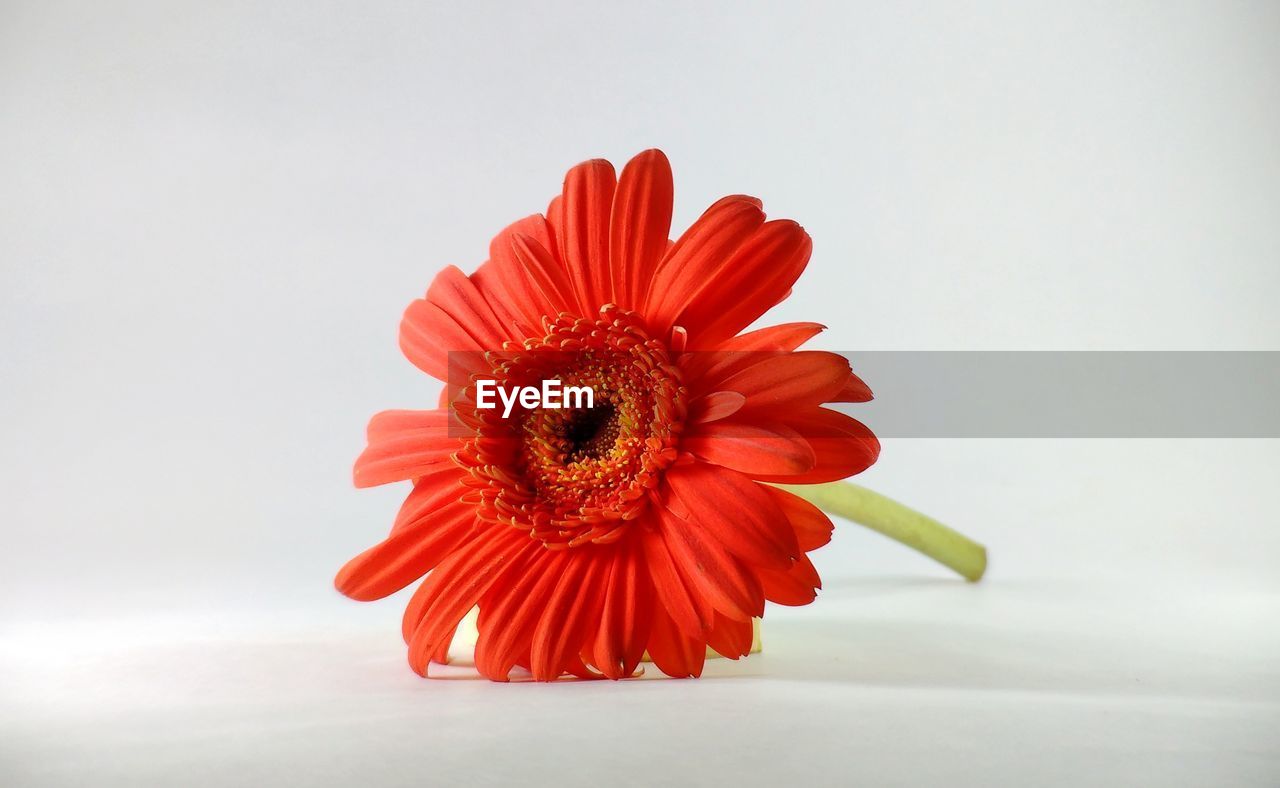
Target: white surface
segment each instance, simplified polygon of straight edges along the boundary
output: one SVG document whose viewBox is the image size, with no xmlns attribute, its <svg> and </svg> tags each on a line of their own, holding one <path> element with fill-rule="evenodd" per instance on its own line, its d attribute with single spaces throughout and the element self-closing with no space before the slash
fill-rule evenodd
<svg viewBox="0 0 1280 788">
<path fill-rule="evenodd" d="M 543 207 L 569 164 L 595 154 L 620 160 L 648 145 L 664 147 L 676 168 L 678 227 L 724 192 L 759 193 L 772 215 L 797 217 L 816 238 L 813 265 L 773 320 L 817 319 L 832 326 L 822 344 L 833 349 L 1276 349 L 1280 284 L 1280 10 L 1271 3 L 747 7 L 739 3 L 584 12 L 573 3 L 450 9 L 392 2 L 355 11 L 313 4 L 7 3 L 0 5 L 0 469 L 0 783 L 26 785 L 451 783 L 456 777 L 569 785 L 620 782 L 1273 785 L 1280 781 L 1280 593 L 1277 441 L 891 441 L 863 482 L 951 522 L 991 546 L 993 569 L 982 586 L 966 586 L 877 536 L 846 526 L 815 558 L 828 589 L 810 609 L 770 611 L 763 659 L 714 665 L 705 681 L 497 686 L 475 681 L 422 682 L 406 669 L 397 627 L 402 597 L 363 607 L 338 598 L 328 584 L 340 563 L 384 533 L 402 490 L 351 491 L 348 476 L 369 413 L 432 402 L 436 388 L 399 357 L 393 336 L 400 311 L 444 262 L 473 267 L 503 223 Z"/>
<path fill-rule="evenodd" d="M 1280 544 L 1279 506 L 1268 496 L 1280 471 L 1277 441 L 900 441 L 887 445 L 885 467 L 913 470 L 870 474 L 863 480 L 944 514 L 992 547 L 993 567 L 984 583 L 970 586 L 870 532 L 845 524 L 815 559 L 828 584 L 818 602 L 806 609 L 769 609 L 765 624 L 765 654 L 739 663 L 713 662 L 703 680 L 499 685 L 479 680 L 423 681 L 407 669 L 396 623 L 405 595 L 363 607 L 327 593 L 320 575 L 312 607 L 285 611 L 268 595 L 257 610 L 211 605 L 176 613 L 111 616 L 71 623 L 29 622 L 6 630 L 0 668 L 6 679 L 0 751 L 21 784 L 455 784 L 460 780 L 570 785 L 683 783 L 810 784 L 1274 785 L 1280 769 L 1275 733 L 1280 716 L 1280 608 L 1274 567 Z"/>
</svg>

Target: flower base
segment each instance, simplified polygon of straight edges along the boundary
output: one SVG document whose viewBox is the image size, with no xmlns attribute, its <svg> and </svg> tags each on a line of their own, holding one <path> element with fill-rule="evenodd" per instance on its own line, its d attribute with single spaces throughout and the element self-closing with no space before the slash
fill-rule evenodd
<svg viewBox="0 0 1280 788">
<path fill-rule="evenodd" d="M 453 666 L 466 667 L 474 666 L 474 651 L 478 638 L 477 620 L 478 616 L 478 609 L 473 608 L 463 619 L 459 625 L 449 649 L 448 664 Z M 752 619 L 753 639 L 750 654 L 760 653 L 762 649 L 761 632 L 761 619 Z M 722 658 L 719 654 L 708 647 L 707 658 Z M 642 661 L 651 662 L 647 653 Z"/>
</svg>

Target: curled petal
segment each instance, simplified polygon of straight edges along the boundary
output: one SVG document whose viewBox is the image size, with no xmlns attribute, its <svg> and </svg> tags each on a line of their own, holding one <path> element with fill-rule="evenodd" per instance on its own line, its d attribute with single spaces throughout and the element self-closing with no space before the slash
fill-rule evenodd
<svg viewBox="0 0 1280 788">
<path fill-rule="evenodd" d="M 694 380 L 721 381 L 757 361 L 756 354 L 789 352 L 795 350 L 824 329 L 821 324 L 798 322 L 763 328 L 728 339 L 713 348 L 685 354 L 680 358 L 680 365 L 689 379 Z"/>
<path fill-rule="evenodd" d="M 853 402 L 858 403 L 871 401 L 874 397 L 870 387 L 851 371 L 849 376 L 843 385 L 828 402 Z"/>
<path fill-rule="evenodd" d="M 806 553 L 822 547 L 830 541 L 833 528 L 830 518 L 821 510 L 811 503 L 787 491 L 774 487 L 767 487 L 769 492 L 784 514 L 795 532 L 800 549 Z"/>
<path fill-rule="evenodd" d="M 784 422 L 798 431 L 813 447 L 816 459 L 814 467 L 809 471 L 794 475 L 762 475 L 754 477 L 762 481 L 796 484 L 814 484 L 840 480 L 861 472 L 875 462 L 880 450 L 879 442 L 873 433 L 862 423 L 842 413 L 824 408 L 815 408 L 785 417 Z"/>
<path fill-rule="evenodd" d="M 822 324 L 810 322 L 796 322 L 767 327 L 745 333 L 719 343 L 715 349 L 724 352 L 785 352 L 797 349 L 810 339 L 826 328 Z"/>
<path fill-rule="evenodd" d="M 815 406 L 831 400 L 847 381 L 851 373 L 847 359 L 837 354 L 823 351 L 802 351 L 789 353 L 758 354 L 748 366 L 726 378 L 713 384 L 717 390 L 737 391 L 747 398 L 744 410 L 768 408 L 784 411 Z"/>
<path fill-rule="evenodd" d="M 769 569 L 761 570 L 759 576 L 763 586 L 763 592 L 768 601 L 788 606 L 801 606 L 809 604 L 816 596 L 817 590 L 821 588 L 821 581 L 808 556 L 803 556 L 789 569 L 784 571 Z"/>
<path fill-rule="evenodd" d="M 816 456 L 810 444 L 794 429 L 784 424 L 765 420 L 743 421 L 732 419 L 697 425 L 683 441 L 683 448 L 704 461 L 750 475 L 762 474 L 791 475 L 803 473 L 813 468 L 816 462 Z"/>
<path fill-rule="evenodd" d="M 732 391 L 716 391 L 697 398 L 690 403 L 687 422 L 691 424 L 709 423 L 730 417 L 746 404 L 746 398 L 742 394 Z"/>
</svg>

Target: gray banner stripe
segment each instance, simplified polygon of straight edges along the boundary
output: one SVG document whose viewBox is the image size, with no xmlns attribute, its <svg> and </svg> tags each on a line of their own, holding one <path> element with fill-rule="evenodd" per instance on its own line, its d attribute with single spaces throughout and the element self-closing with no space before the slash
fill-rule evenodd
<svg viewBox="0 0 1280 788">
<path fill-rule="evenodd" d="M 830 406 L 864 422 L 880 437 L 959 438 L 1280 438 L 1280 351 L 834 351 L 848 359 L 853 370 L 873 391 L 876 399 L 867 403 L 841 403 Z M 738 368 L 771 361 L 778 353 L 711 351 L 687 354 L 679 363 L 687 369 Z M 450 352 L 451 392 L 467 384 L 474 369 L 490 369 L 484 353 Z M 574 352 L 555 351 L 556 359 L 543 354 L 546 369 L 571 368 Z M 465 427 L 451 425 L 452 433 L 467 434 Z"/>
<path fill-rule="evenodd" d="M 841 352 L 877 396 L 873 402 L 835 406 L 867 424 L 881 437 L 985 438 L 1280 438 L 1280 352 L 1263 351 L 1087 352 Z"/>
</svg>

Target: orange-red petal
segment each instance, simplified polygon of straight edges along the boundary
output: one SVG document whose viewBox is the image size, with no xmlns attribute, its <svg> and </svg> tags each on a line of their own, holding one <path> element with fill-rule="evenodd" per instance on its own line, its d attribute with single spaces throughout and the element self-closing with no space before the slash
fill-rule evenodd
<svg viewBox="0 0 1280 788">
<path fill-rule="evenodd" d="M 356 461 L 353 474 L 355 487 L 367 487 L 426 476 L 451 464 L 450 455 L 458 450 L 459 439 L 449 436 L 447 428 L 447 410 L 422 411 L 394 410 L 381 412 L 371 419 L 368 429 L 368 445 Z"/>
<path fill-rule="evenodd" d="M 777 421 L 753 420 L 731 419 L 693 425 L 693 429 L 683 440 L 682 447 L 704 461 L 750 475 L 760 474 L 791 475 L 803 473 L 814 468 L 816 458 L 813 448 L 795 429 Z"/>
<path fill-rule="evenodd" d="M 481 674 L 495 681 L 505 681 L 512 667 L 518 664 L 528 665 L 535 627 L 569 557 L 566 551 L 549 551 L 533 540 L 527 540 L 531 548 L 522 552 L 522 556 L 485 597 L 481 604 L 478 639 L 475 654 L 476 667 Z"/>
<path fill-rule="evenodd" d="M 817 590 L 821 588 L 821 581 L 808 556 L 803 556 L 791 568 L 785 571 L 766 569 L 760 571 L 759 575 L 765 597 L 771 602 L 788 606 L 801 606 L 809 604 L 816 596 Z"/>
<path fill-rule="evenodd" d="M 611 301 L 626 309 L 635 309 L 643 303 L 655 270 L 667 249 L 673 206 L 673 180 L 670 165 L 665 155 L 659 150 L 651 149 L 638 154 L 624 167 L 618 181 L 612 207 L 610 226 Z"/>
<path fill-rule="evenodd" d="M 765 220 L 759 201 L 749 197 L 735 195 L 721 200 L 711 206 L 681 237 L 667 253 L 656 271 L 642 314 L 656 335 L 664 336 L 688 303 L 697 298 L 706 288 L 715 286 L 715 277 L 726 261 Z"/>
<path fill-rule="evenodd" d="M 797 322 L 767 327 L 731 338 L 712 348 L 684 354 L 678 362 L 689 380 L 721 380 L 755 362 L 757 353 L 776 353 L 794 351 L 825 328 L 817 323 Z"/>
<path fill-rule="evenodd" d="M 475 518 L 474 507 L 455 501 L 428 515 L 421 517 L 409 525 L 400 529 L 383 541 L 349 561 L 340 571 L 335 580 L 335 587 L 346 596 L 362 601 L 378 599 L 399 591 L 431 570 L 472 535 Z"/>
<path fill-rule="evenodd" d="M 662 606 L 658 604 L 654 610 L 648 640 L 648 652 L 654 664 L 664 673 L 674 678 L 699 677 L 704 667 L 706 652 L 705 640 L 691 637 L 684 633 Z"/>
<path fill-rule="evenodd" d="M 738 620 L 746 620 L 763 614 L 764 596 L 756 575 L 731 554 L 711 534 L 697 523 L 684 520 L 669 511 L 658 511 L 657 521 L 669 553 L 680 569 L 682 576 L 688 578 L 693 586 L 690 590 L 705 597 L 720 614 Z"/>
<path fill-rule="evenodd" d="M 519 329 L 517 337 L 527 336 L 540 327 L 543 317 L 557 315 L 564 307 L 545 297 L 531 274 L 517 257 L 513 249 L 515 235 L 522 235 L 544 249 L 554 248 L 550 231 L 543 215 L 533 215 L 517 221 L 503 230 L 490 242 L 490 260 L 481 266 L 471 277 L 494 312 L 508 329 Z"/>
<path fill-rule="evenodd" d="M 533 635 L 530 658 L 530 669 L 535 680 L 550 681 L 569 671 L 570 667 L 577 663 L 590 625 L 597 622 L 601 613 L 603 576 L 609 567 L 592 550 L 601 548 L 591 546 L 581 550 L 570 550 L 569 559 L 545 605 Z"/>
<path fill-rule="evenodd" d="M 782 489 L 770 486 L 767 489 L 786 517 L 795 532 L 800 549 L 806 553 L 822 547 L 830 541 L 833 528 L 830 518 L 816 506 L 800 497 Z"/>
<path fill-rule="evenodd" d="M 632 675 L 642 658 L 646 645 L 652 613 L 654 593 L 652 583 L 635 539 L 619 542 L 615 549 L 609 576 L 605 585 L 603 607 L 591 648 L 592 663 L 608 678 L 619 679 Z"/>
<path fill-rule="evenodd" d="M 455 465 L 451 463 L 434 466 L 429 473 L 414 480 L 414 487 L 402 504 L 395 518 L 391 533 L 406 527 L 431 514 L 446 504 L 461 498 L 466 489 L 462 483 L 464 476 L 463 471 Z"/>
<path fill-rule="evenodd" d="M 427 291 L 427 301 L 438 306 L 462 328 L 480 347 L 488 349 L 499 348 L 505 340 L 519 338 L 512 334 L 497 316 L 473 281 L 455 266 L 446 266 L 433 280 Z"/>
<path fill-rule="evenodd" d="M 701 636 L 711 624 L 711 609 L 704 599 L 680 571 L 661 531 L 655 528 L 645 528 L 640 539 L 644 550 L 645 561 L 655 592 L 656 607 L 662 608 L 688 636 Z"/>
<path fill-rule="evenodd" d="M 538 295 L 539 302 L 554 316 L 564 312 L 577 312 L 580 308 L 574 285 L 558 259 L 536 238 L 519 233 L 511 235 L 511 251 L 520 269 Z"/>
<path fill-rule="evenodd" d="M 794 475 L 760 475 L 752 477 L 762 481 L 801 484 L 821 483 L 840 480 L 861 472 L 875 462 L 880 450 L 879 440 L 864 424 L 842 413 L 820 407 L 787 416 L 783 421 L 798 431 L 813 447 L 816 459 L 814 467 L 806 472 Z"/>
<path fill-rule="evenodd" d="M 478 365 L 481 351 L 485 350 L 456 320 L 439 306 L 424 299 L 420 299 L 413 302 L 407 307 L 400 324 L 399 339 L 400 348 L 408 360 L 423 371 L 439 380 L 447 382 L 450 378 L 450 354 L 456 351 L 472 351 L 463 355 L 472 359 L 471 368 L 466 370 L 460 379 L 466 379 L 465 372 L 484 372 L 483 368 Z"/>
<path fill-rule="evenodd" d="M 560 246 L 560 258 L 569 274 L 582 316 L 592 316 L 606 303 L 610 302 L 613 289 L 609 260 L 610 223 L 616 180 L 613 165 L 601 158 L 578 164 L 566 175 L 562 195 L 561 210 L 556 217 L 555 234 Z"/>
<path fill-rule="evenodd" d="M 452 636 L 459 622 L 500 576 L 502 569 L 523 549 L 532 544 L 527 535 L 514 528 L 493 526 L 456 551 L 432 572 L 419 590 L 406 613 L 407 624 L 410 612 L 422 611 L 415 629 L 409 639 L 409 665 L 421 675 L 426 675 L 429 661 Z"/>
<path fill-rule="evenodd" d="M 766 489 L 737 471 L 697 462 L 670 468 L 665 478 L 676 499 L 673 503 L 685 509 L 676 513 L 704 528 L 728 550 L 747 562 L 759 566 L 788 567 L 799 551 L 795 535 L 788 522 Z"/>
<path fill-rule="evenodd" d="M 709 348 L 735 335 L 783 299 L 806 267 L 812 247 L 810 238 L 800 225 L 790 220 L 775 220 L 764 224 L 715 270 L 713 282 L 686 305 L 676 321 L 688 330 L 693 348 Z"/>
<path fill-rule="evenodd" d="M 724 657 L 735 660 L 750 653 L 754 637 L 753 627 L 751 620 L 734 620 L 717 613 L 714 625 L 707 635 L 707 645 Z"/>
<path fill-rule="evenodd" d="M 810 322 L 795 322 L 771 326 L 744 333 L 720 343 L 716 349 L 722 352 L 781 352 L 795 350 L 826 328 L 822 324 Z"/>
<path fill-rule="evenodd" d="M 746 397 L 745 411 L 768 408 L 786 411 L 814 406 L 830 401 L 841 389 L 851 374 L 848 360 L 838 354 L 822 351 L 800 351 L 788 353 L 771 353 L 755 354 L 748 365 L 724 379 L 711 382 L 715 390 L 737 391 Z"/>
<path fill-rule="evenodd" d="M 826 402 L 853 402 L 858 403 L 871 401 L 874 397 L 870 387 L 855 374 L 850 372 L 849 377 L 841 388 Z"/>
<path fill-rule="evenodd" d="M 686 423 L 690 424 L 709 423 L 730 417 L 746 404 L 746 398 L 741 393 L 730 391 L 717 391 L 698 397 L 690 402 Z"/>
</svg>

